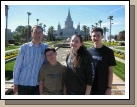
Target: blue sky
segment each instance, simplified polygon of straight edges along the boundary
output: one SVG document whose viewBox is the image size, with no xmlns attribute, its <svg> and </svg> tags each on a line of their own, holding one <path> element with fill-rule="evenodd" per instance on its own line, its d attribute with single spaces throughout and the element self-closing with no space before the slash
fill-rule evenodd
<svg viewBox="0 0 137 107">
<path fill-rule="evenodd" d="M 65 23 L 68 13 L 69 8 L 70 10 L 70 12 L 73 23 L 74 28 L 76 28 L 78 23 L 80 22 L 80 27 L 82 30 L 82 26 L 85 25 L 91 28 L 91 25 L 95 25 L 99 20 L 103 20 L 102 21 L 101 27 L 108 27 L 106 28 L 110 29 L 110 21 L 108 18 L 109 16 L 113 16 L 112 24 L 112 28 L 111 33 L 113 35 L 118 34 L 120 31 L 125 30 L 125 2 L 117 2 L 119 1 L 113 2 L 91 2 L 87 1 L 83 2 L 64 2 L 54 2 L 56 1 L 52 2 L 9 2 L 8 21 L 8 29 L 12 29 L 10 30 L 13 31 L 15 30 L 17 26 L 22 25 L 24 26 L 28 24 L 28 17 L 27 12 L 31 12 L 29 24 L 32 26 L 37 24 L 36 18 L 37 19 L 39 19 L 39 23 L 46 24 L 46 31 L 50 26 L 54 26 L 55 31 L 57 28 L 58 22 L 60 22 L 62 29 L 65 25 Z"/>
</svg>

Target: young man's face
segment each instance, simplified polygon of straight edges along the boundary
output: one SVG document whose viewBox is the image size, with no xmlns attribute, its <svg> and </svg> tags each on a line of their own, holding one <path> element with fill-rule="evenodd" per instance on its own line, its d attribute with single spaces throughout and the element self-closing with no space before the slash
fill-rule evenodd
<svg viewBox="0 0 137 107">
<path fill-rule="evenodd" d="M 96 44 L 100 44 L 102 42 L 103 36 L 102 34 L 101 36 L 101 32 L 95 32 L 97 31 L 93 32 L 91 37 L 92 41 Z"/>
<path fill-rule="evenodd" d="M 41 41 L 42 37 L 43 37 L 43 33 L 41 28 L 35 28 L 34 28 L 32 33 L 31 31 L 31 35 L 32 37 L 35 41 Z"/>
<path fill-rule="evenodd" d="M 57 53 L 52 51 L 51 49 L 50 51 L 46 52 L 46 57 L 49 62 L 50 63 L 54 63 L 52 62 L 56 61 L 56 57 Z"/>
</svg>

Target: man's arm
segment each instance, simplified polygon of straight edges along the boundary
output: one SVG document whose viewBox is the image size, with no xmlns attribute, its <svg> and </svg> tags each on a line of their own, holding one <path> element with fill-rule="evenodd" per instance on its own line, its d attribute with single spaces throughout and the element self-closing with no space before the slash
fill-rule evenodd
<svg viewBox="0 0 137 107">
<path fill-rule="evenodd" d="M 24 53 L 23 49 L 21 48 L 16 59 L 16 61 L 14 67 L 13 73 L 14 83 L 16 85 L 18 85 L 19 75 L 20 75 L 20 71 L 22 68 L 23 63 Z"/>
<path fill-rule="evenodd" d="M 108 79 L 108 87 L 112 87 L 113 77 L 113 66 L 109 66 L 109 70 Z M 106 94 L 107 95 L 111 95 L 111 88 L 107 88 L 105 95 Z"/>
<path fill-rule="evenodd" d="M 43 93 L 43 81 L 40 81 L 39 84 L 39 92 L 41 96 Z"/>
<path fill-rule="evenodd" d="M 22 67 L 23 62 L 24 52 L 22 48 L 23 47 L 21 47 L 17 57 L 16 60 L 14 67 L 13 74 L 14 83 L 14 87 L 13 90 L 14 94 L 18 93 L 18 85 L 19 81 L 17 80 L 19 80 L 19 76 L 21 71 L 20 71 Z"/>
<path fill-rule="evenodd" d="M 63 90 L 63 95 L 66 95 L 67 93 L 67 89 L 64 83 Z"/>
<path fill-rule="evenodd" d="M 92 86 L 88 85 L 86 87 L 85 95 L 90 95 L 91 90 Z"/>
</svg>

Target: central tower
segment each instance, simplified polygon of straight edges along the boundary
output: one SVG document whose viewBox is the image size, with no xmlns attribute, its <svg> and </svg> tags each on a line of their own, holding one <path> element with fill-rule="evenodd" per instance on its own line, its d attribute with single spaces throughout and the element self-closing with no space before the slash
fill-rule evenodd
<svg viewBox="0 0 137 107">
<path fill-rule="evenodd" d="M 65 28 L 73 28 L 73 23 L 70 13 L 70 9 L 69 9 L 67 18 L 66 19 L 65 24 Z"/>
</svg>

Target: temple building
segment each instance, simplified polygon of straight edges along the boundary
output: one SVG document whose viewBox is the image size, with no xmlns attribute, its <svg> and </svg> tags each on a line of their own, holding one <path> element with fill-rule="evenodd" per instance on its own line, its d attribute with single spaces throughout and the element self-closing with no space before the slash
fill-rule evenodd
<svg viewBox="0 0 137 107">
<path fill-rule="evenodd" d="M 56 35 L 56 38 L 69 38 L 74 34 L 79 34 L 83 36 L 84 36 L 84 31 L 81 31 L 80 28 L 80 23 L 78 23 L 76 30 L 73 26 L 73 22 L 70 14 L 70 9 L 68 12 L 68 15 L 65 22 L 65 27 L 63 28 L 62 29 L 60 23 L 58 23 L 57 29 L 54 34 Z"/>
</svg>

